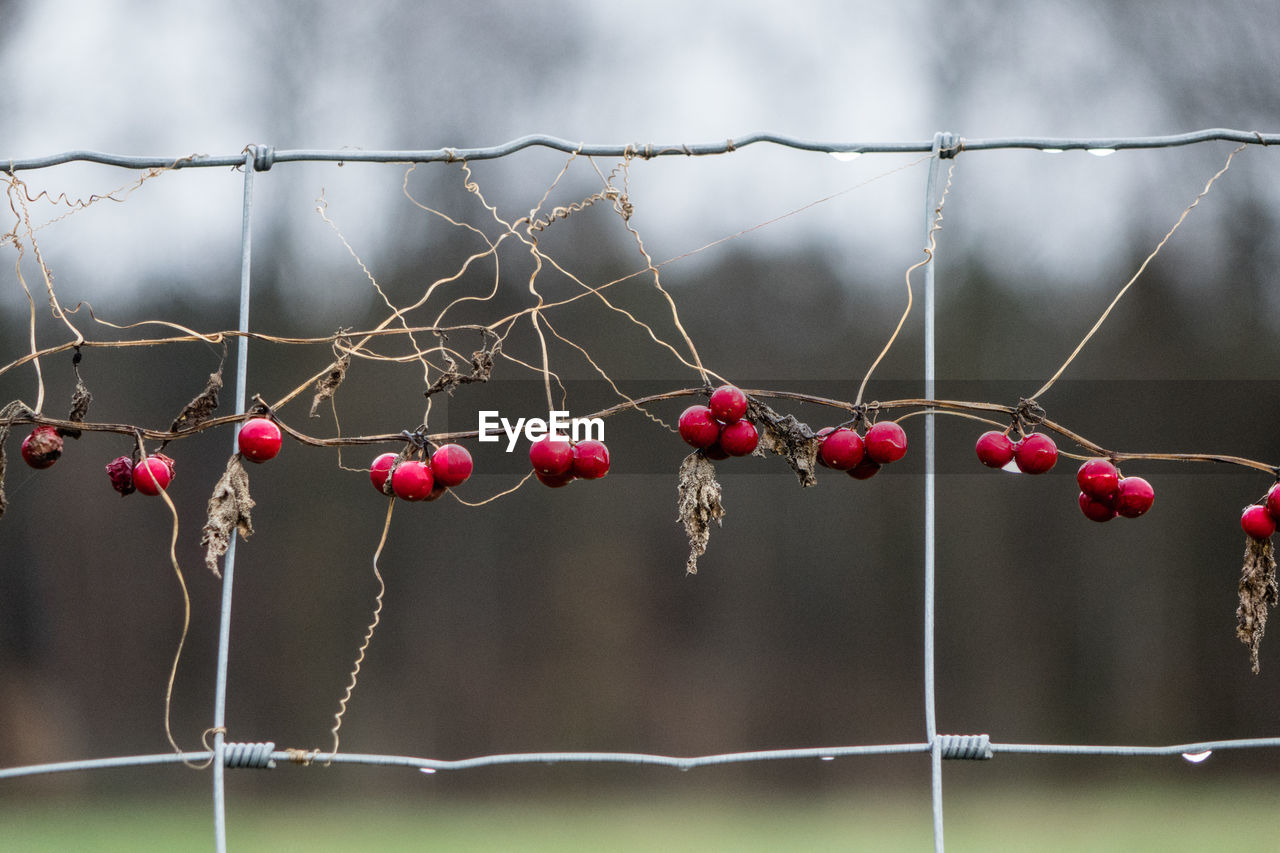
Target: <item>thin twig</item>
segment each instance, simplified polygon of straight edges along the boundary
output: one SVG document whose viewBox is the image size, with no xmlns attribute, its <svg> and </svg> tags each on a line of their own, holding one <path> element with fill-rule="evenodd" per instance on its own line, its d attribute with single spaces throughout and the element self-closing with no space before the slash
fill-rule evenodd
<svg viewBox="0 0 1280 853">
<path fill-rule="evenodd" d="M 1271 473 L 1276 473 L 1277 465 L 1228 454 L 1130 452 L 1111 450 L 1090 440 L 1060 423 L 1046 418 L 1039 425 L 1074 442 L 1094 454 L 1119 461 L 1138 460 L 1224 463 Z M 25 424 L 45 424 L 59 428 L 138 435 L 148 440 L 169 441 L 189 437 L 199 432 L 246 420 L 254 416 L 250 413 L 212 418 L 194 427 L 175 432 L 145 429 L 130 425 L 68 421 L 28 412 L 0 419 L 0 425 Z M 879 411 L 886 412 L 899 409 L 926 410 L 945 415 L 962 415 L 967 412 L 998 413 L 1013 417 L 1019 407 L 988 402 L 919 398 L 904 398 L 875 402 Z M 318 438 L 299 431 L 277 418 L 280 428 L 301 443 L 320 448 L 394 443 L 408 441 L 403 432 L 328 438 Z M 632 398 L 581 417 L 589 419 L 611 417 L 661 401 L 705 396 L 705 388 L 699 386 L 679 389 Z M 742 389 L 750 396 L 789 400 L 837 409 L 853 416 L 862 408 L 854 403 L 798 392 L 763 389 Z M 436 444 L 479 437 L 479 430 L 463 430 L 428 434 L 425 439 Z M 899 416 L 899 420 L 924 412 L 912 411 Z"/>
<path fill-rule="evenodd" d="M 1100 328 L 1118 303 L 1182 224 L 1190 213 L 1208 193 L 1217 179 L 1227 172 L 1235 155 L 1245 149 L 1248 145 L 1242 144 L 1230 153 L 1223 167 L 1212 176 L 1198 195 L 1182 212 L 1172 227 L 1147 256 L 1134 274 L 1113 298 L 1097 321 L 1076 346 L 1066 360 L 1057 370 L 1029 399 L 1039 398 L 1050 389 Z"/>
<path fill-rule="evenodd" d="M 169 558 L 182 595 L 183 607 L 182 628 L 170 669 L 164 695 L 164 727 L 166 736 L 174 751 L 179 754 L 183 753 L 172 732 L 171 717 L 171 703 L 177 672 L 189 630 L 191 613 L 191 602 L 185 578 L 176 555 L 176 547 L 179 534 L 179 516 L 175 504 L 162 486 L 158 491 L 171 514 L 172 526 L 169 547 Z M 145 448 L 142 436 L 138 434 L 136 441 L 139 452 L 139 465 L 146 465 L 149 458 Z M 195 765 L 184 759 L 184 764 L 197 769 L 207 765 Z"/>
<path fill-rule="evenodd" d="M 940 199 L 934 210 L 934 218 L 928 234 L 928 244 L 924 249 L 925 258 L 906 269 L 905 280 L 907 295 L 907 304 L 896 326 L 887 343 L 868 369 L 861 382 L 854 404 L 861 404 L 866 387 L 874 371 L 887 354 L 897 339 L 912 309 L 913 303 L 913 289 L 911 283 L 911 274 L 916 270 L 923 267 L 932 261 L 936 250 L 936 233 L 940 230 L 943 217 L 942 211 L 951 186 L 957 160 L 953 159 L 948 170 L 947 179 Z"/>
<path fill-rule="evenodd" d="M 386 588 L 385 582 L 378 566 L 378 561 L 387 540 L 390 525 L 395 504 L 395 498 L 389 498 L 387 511 L 381 536 L 372 560 L 373 573 L 378 584 L 374 610 L 350 674 L 350 681 L 339 704 L 331 731 L 333 742 L 332 754 L 337 754 L 339 746 L 339 733 L 347 707 L 358 681 L 358 677 L 368 648 L 380 620 Z"/>
</svg>

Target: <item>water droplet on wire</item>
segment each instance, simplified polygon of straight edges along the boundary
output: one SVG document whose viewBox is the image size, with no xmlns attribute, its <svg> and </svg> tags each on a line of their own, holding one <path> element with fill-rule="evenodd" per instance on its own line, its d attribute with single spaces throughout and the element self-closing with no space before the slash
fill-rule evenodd
<svg viewBox="0 0 1280 853">
<path fill-rule="evenodd" d="M 1087 149 L 1087 152 L 1097 157 L 1105 157 L 1115 153 L 1117 149 L 1109 148 L 1091 148 Z"/>
<path fill-rule="evenodd" d="M 1190 752 L 1182 754 L 1182 757 L 1187 761 L 1194 764 L 1198 764 L 1203 762 L 1211 756 L 1213 750 L 1204 750 L 1206 751 L 1192 753 Z"/>
<path fill-rule="evenodd" d="M 835 760 L 835 756 L 821 756 L 821 760 L 824 761 L 830 762 Z"/>
<path fill-rule="evenodd" d="M 1044 153 L 1057 154 L 1063 153 L 1065 149 L 1057 148 L 1043 148 L 1040 150 Z"/>
<path fill-rule="evenodd" d="M 420 768 L 420 772 L 426 774 L 433 774 L 437 772 L 436 768 L 424 767 L 425 768 Z"/>
<path fill-rule="evenodd" d="M 835 151 L 830 153 L 833 158 L 843 162 L 853 161 L 861 156 L 861 152 L 851 151 Z"/>
</svg>

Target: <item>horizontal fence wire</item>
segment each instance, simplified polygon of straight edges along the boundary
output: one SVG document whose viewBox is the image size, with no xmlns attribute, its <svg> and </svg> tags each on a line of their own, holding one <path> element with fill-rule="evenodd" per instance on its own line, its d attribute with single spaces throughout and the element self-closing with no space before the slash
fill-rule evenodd
<svg viewBox="0 0 1280 853">
<path fill-rule="evenodd" d="M 1280 748 L 1280 737 L 1195 742 L 1163 746 L 995 743 L 986 735 L 941 735 L 934 728 L 933 641 L 933 522 L 927 529 L 925 637 L 927 742 L 919 743 L 762 750 L 687 757 L 621 752 L 563 752 L 498 754 L 453 760 L 293 749 L 277 750 L 274 743 L 232 744 L 224 741 L 223 713 L 234 550 L 227 552 L 221 620 L 214 748 L 208 751 L 89 759 L 0 769 L 0 779 L 58 773 L 183 763 L 214 768 L 215 850 L 225 851 L 224 768 L 271 768 L 280 764 L 313 765 L 349 764 L 408 767 L 427 773 L 501 765 L 599 763 L 661 766 L 682 769 L 760 761 L 818 759 L 895 754 L 931 754 L 935 850 L 943 850 L 940 760 L 985 760 L 1004 754 L 1182 757 L 1197 762 L 1216 750 Z M 492 147 L 414 150 L 280 149 L 255 143 L 234 154 L 151 157 L 76 150 L 40 157 L 6 160 L 8 174 L 80 162 L 134 169 L 241 167 L 245 172 L 242 248 L 241 331 L 247 331 L 252 193 L 252 174 L 286 162 L 389 163 L 459 162 L 499 159 L 533 147 L 587 156 L 650 159 L 658 157 L 723 155 L 762 143 L 797 150 L 838 155 L 932 153 L 936 160 L 929 179 L 926 221 L 932 223 L 938 161 L 966 152 L 1023 149 L 1051 152 L 1082 150 L 1100 153 L 1129 149 L 1160 149 L 1217 141 L 1267 146 L 1280 143 L 1280 134 L 1215 128 L 1165 136 L 1069 138 L 1039 137 L 970 138 L 941 132 L 929 140 L 886 142 L 823 142 L 770 133 L 757 133 L 710 143 L 592 145 L 547 135 L 528 135 Z M 237 369 L 237 413 L 243 410 L 247 339 L 242 337 Z M 932 298 L 928 299 L 926 373 L 932 377 Z M 931 298 L 933 264 L 925 269 Z M 932 433 L 929 429 L 928 456 L 932 459 Z"/>
<path fill-rule="evenodd" d="M 226 744 L 226 767 L 263 767 L 290 764 L 300 766 L 342 764 L 412 768 L 430 772 L 510 765 L 609 764 L 658 766 L 682 770 L 751 762 L 812 759 L 829 760 L 848 757 L 878 755 L 925 754 L 931 751 L 930 743 L 913 743 L 822 747 L 749 751 L 685 757 L 643 753 L 615 752 L 538 752 L 495 754 L 459 759 L 441 759 L 386 754 L 336 753 L 297 749 L 252 750 L 262 744 Z M 1005 743 L 987 741 L 984 735 L 940 735 L 939 740 L 958 739 L 966 746 L 977 742 L 986 748 L 986 754 L 969 754 L 958 749 L 954 755 L 944 750 L 942 758 L 953 760 L 992 758 L 999 755 L 1063 755 L 1129 757 L 1199 757 L 1215 751 L 1280 748 L 1280 737 L 1234 739 L 1151 746 Z M 0 779 L 66 772 L 80 772 L 128 767 L 186 763 L 207 765 L 214 757 L 212 750 L 76 760 L 0 769 Z"/>
<path fill-rule="evenodd" d="M 755 133 L 712 143 L 673 143 L 589 144 L 546 135 L 529 135 L 492 147 L 413 150 L 307 149 L 277 149 L 268 145 L 253 145 L 231 155 L 185 155 L 169 157 L 119 155 L 87 150 L 76 150 L 40 157 L 4 160 L 10 172 L 37 169 L 75 162 L 88 162 L 133 169 L 243 166 L 246 152 L 253 153 L 255 170 L 266 171 L 279 162 L 367 162 L 371 163 L 480 161 L 502 158 L 530 148 L 544 148 L 587 156 L 652 158 L 667 156 L 702 156 L 726 154 L 757 144 L 767 143 L 791 149 L 830 154 L 925 153 L 932 152 L 935 140 L 875 142 L 832 142 L 808 140 L 772 133 Z M 1280 134 L 1218 128 L 1165 136 L 1072 138 L 1036 137 L 957 138 L 942 156 L 953 156 L 958 152 L 1021 149 L 1047 151 L 1149 149 L 1176 147 L 1212 141 L 1226 141 L 1267 146 L 1280 143 Z"/>
</svg>

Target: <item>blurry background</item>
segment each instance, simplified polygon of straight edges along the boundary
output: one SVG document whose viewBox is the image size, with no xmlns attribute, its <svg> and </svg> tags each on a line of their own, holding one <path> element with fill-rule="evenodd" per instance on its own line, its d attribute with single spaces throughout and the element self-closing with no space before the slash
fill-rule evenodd
<svg viewBox="0 0 1280 853">
<path fill-rule="evenodd" d="M 735 4 L 175 3 L 160 17 L 141 2 L 0 2 L 5 159 L 95 148 L 120 154 L 227 154 L 246 146 L 401 149 L 492 145 L 528 133 L 621 144 L 712 142 L 760 129 L 830 141 L 929 140 L 936 130 L 971 136 L 1154 135 L 1216 126 L 1275 131 L 1280 95 L 1264 71 L 1277 62 L 1275 4 L 819 3 L 777 12 Z M 675 472 L 687 449 L 678 438 L 636 414 L 609 419 L 614 471 L 604 480 L 552 491 L 534 484 L 478 510 L 450 501 L 398 506 L 381 564 L 389 588 L 382 619 L 343 728 L 343 750 L 451 758 L 514 750 L 621 750 L 672 754 L 922 740 L 922 486 L 920 453 L 862 484 L 829 472 L 804 491 L 779 459 L 720 463 L 727 515 L 694 577 L 684 577 L 685 537 L 675 521 Z M 1049 476 L 1015 478 L 980 466 L 971 445 L 983 426 L 959 419 L 939 420 L 938 729 L 990 733 L 996 742 L 1166 744 L 1275 734 L 1280 640 L 1264 641 L 1260 676 L 1234 636 L 1239 516 L 1267 478 L 1232 469 L 1152 463 L 1125 466 L 1156 486 L 1156 508 L 1140 521 L 1086 522 L 1075 507 L 1074 462 Z M 901 272 L 921 257 L 926 166 L 916 154 L 851 161 L 757 145 L 722 158 L 638 160 L 630 166 L 632 221 L 656 260 L 679 255 L 838 193 L 804 212 L 663 267 L 663 280 L 707 366 L 743 385 L 848 398 L 896 322 L 905 300 Z M 16 463 L 20 434 L 10 436 L 9 510 L 0 522 L 0 766 L 168 750 L 160 719 L 181 606 L 166 553 L 169 515 L 158 502 L 110 492 L 101 466 L 129 443 L 103 434 L 71 442 L 57 467 L 38 473 Z M 938 252 L 940 397 L 1015 403 L 1052 373 L 1233 147 L 1224 143 L 1106 157 L 975 151 L 958 158 Z M 1052 418 L 1118 450 L 1223 452 L 1276 462 L 1277 215 L 1275 154 L 1258 146 L 1241 155 L 1043 402 Z M 338 454 L 287 444 L 281 458 L 251 472 L 257 534 L 239 549 L 228 713 L 231 739 L 322 749 L 374 602 L 370 561 L 386 508 L 362 475 L 338 469 Z M 253 327 L 299 335 L 374 325 L 387 309 L 315 207 L 322 194 L 331 218 L 398 305 L 484 244 L 409 202 L 402 191 L 491 235 L 500 233 L 453 165 L 279 164 L 256 180 Z M 115 323 L 164 318 L 204 330 L 234 328 L 242 175 L 203 168 L 158 176 L 119 205 L 106 202 L 37 232 L 59 295 Z M 906 812 L 927 831 L 927 762 L 920 758 L 783 763 L 678 774 L 625 768 L 513 768 L 407 778 L 398 772 L 349 769 L 232 776 L 233 793 L 523 802 L 530 792 L 864 797 L 900 788 L 917 806 Z M 227 460 L 230 433 L 216 430 L 175 445 L 181 559 L 192 588 L 194 619 L 174 694 L 174 730 L 186 748 L 211 721 L 219 589 L 197 547 L 208 494 Z M 1207 763 L 1002 757 L 988 766 L 947 768 L 950 790 L 1273 781 L 1270 752 L 1220 753 Z M 164 427 L 218 365 L 219 350 L 184 344 L 162 350 L 88 350 L 80 369 L 96 398 L 90 419 Z M 697 377 L 633 327 L 586 299 L 550 316 L 631 394 L 696 385 Z M 343 433 L 392 432 L 421 420 L 422 373 L 413 366 L 355 365 L 337 400 Z M 552 226 L 541 245 L 592 284 L 644 268 L 619 218 L 601 204 Z M 207 777 L 177 768 L 5 782 L 0 800 L 184 792 L 207 802 Z M 510 221 L 526 214 L 569 158 L 536 150 L 475 166 L 473 179 Z M 493 383 L 461 389 L 432 427 L 473 428 L 476 409 L 540 415 L 540 380 L 501 361 Z M 276 399 L 329 362 L 328 349 L 252 346 L 249 391 Z M 132 181 L 132 172 L 80 164 L 20 174 L 32 192 L 85 197 Z M 917 313 L 872 383 L 869 399 L 918 395 L 922 356 Z M 498 298 L 467 316 L 490 319 L 530 305 L 528 254 L 504 247 Z M 552 349 L 576 414 L 614 400 L 585 360 L 565 345 Z M 472 445 L 478 475 L 458 493 L 474 501 L 512 485 L 522 466 L 493 445 Z M 13 271 L 0 289 L 0 362 L 26 351 L 27 303 Z M 613 289 L 620 303 L 676 342 L 664 303 L 642 276 Z M 47 412 L 59 414 L 74 384 L 69 357 L 46 360 Z M 549 204 L 566 204 L 601 188 L 585 160 L 573 164 Z M 0 375 L 0 399 L 35 402 L 29 367 Z M 333 435 L 333 420 L 307 421 L 304 399 L 280 415 L 300 430 Z M 485 292 L 493 265 L 478 265 L 455 292 Z M 512 335 L 509 351 L 538 359 L 528 332 Z M 538 279 L 547 295 L 576 291 L 562 276 Z M 41 345 L 67 338 L 43 311 Z M 376 452 L 345 451 L 342 461 L 360 467 Z M 91 338 L 118 334 L 77 315 Z M 21 263 L 28 283 L 40 285 L 30 254 Z M 206 813 L 196 812 L 195 843 L 204 843 Z M 816 428 L 822 411 L 791 407 Z M 672 423 L 685 401 L 655 410 Z"/>
</svg>

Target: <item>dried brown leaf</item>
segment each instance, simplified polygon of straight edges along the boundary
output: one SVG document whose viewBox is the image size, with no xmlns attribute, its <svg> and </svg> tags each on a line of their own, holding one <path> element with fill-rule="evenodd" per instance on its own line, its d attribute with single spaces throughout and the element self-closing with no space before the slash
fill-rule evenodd
<svg viewBox="0 0 1280 853">
<path fill-rule="evenodd" d="M 93 396 L 88 390 L 77 371 L 77 377 L 76 387 L 72 396 L 70 409 L 67 420 L 73 422 L 79 423 L 85 420 Z M 82 434 L 82 430 L 71 428 L 59 428 L 58 432 L 61 436 L 79 439 Z"/>
<path fill-rule="evenodd" d="M 1280 603 L 1280 587 L 1277 583 L 1276 570 L 1276 561 L 1271 540 L 1260 540 L 1249 537 L 1247 541 L 1243 567 L 1238 589 L 1240 603 L 1237 610 L 1237 638 L 1250 646 L 1252 670 L 1256 675 L 1260 672 L 1259 647 L 1265 630 L 1269 607 Z"/>
<path fill-rule="evenodd" d="M 710 534 L 710 524 L 713 519 L 719 525 L 725 514 L 721 501 L 721 487 L 716 478 L 713 463 L 698 452 L 694 452 L 684 459 L 679 470 L 678 497 L 678 518 L 684 525 L 690 546 L 690 553 L 686 567 L 687 574 L 697 574 L 697 558 L 705 553 Z"/>
<path fill-rule="evenodd" d="M 318 410 L 321 405 L 332 398 L 344 380 L 350 364 L 350 355 L 344 351 L 330 366 L 327 373 L 315 383 L 316 392 L 308 415 L 313 418 L 319 417 Z"/>
<path fill-rule="evenodd" d="M 494 335 L 492 341 L 487 341 L 480 349 L 473 352 L 470 362 L 471 370 L 469 374 L 459 372 L 457 362 L 445 352 L 444 357 L 448 367 L 423 394 L 428 398 L 441 391 L 447 391 L 451 396 L 454 388 L 460 385 L 478 382 L 489 382 L 494 365 L 494 354 L 501 348 L 501 339 Z M 486 337 L 493 333 L 486 331 Z"/>
<path fill-rule="evenodd" d="M 208 517 L 202 532 L 201 545 L 206 548 L 206 566 L 216 577 L 222 577 L 218 567 L 218 558 L 226 554 L 235 531 L 244 539 L 252 535 L 253 529 L 250 512 L 255 503 L 250 496 L 248 476 L 239 454 L 235 454 L 231 458 L 223 475 L 215 486 L 208 504 Z"/>
<path fill-rule="evenodd" d="M 748 399 L 748 416 L 760 430 L 760 442 L 757 449 L 758 454 L 769 452 L 783 457 L 797 474 L 800 484 L 804 487 L 816 485 L 815 467 L 820 442 L 809 427 L 790 414 L 783 416 L 765 404 L 753 398 Z"/>
<path fill-rule="evenodd" d="M 491 345 L 487 345 L 473 352 L 471 360 L 472 370 L 473 381 L 488 381 L 494 365 L 494 355 L 501 347 L 501 339 L 495 338 Z"/>
<path fill-rule="evenodd" d="M 221 366 L 218 371 L 210 375 L 203 391 L 194 398 L 185 406 L 171 425 L 170 431 L 175 432 L 181 429 L 192 429 L 209 419 L 218 406 L 218 393 L 223 386 L 222 371 Z"/>
</svg>

